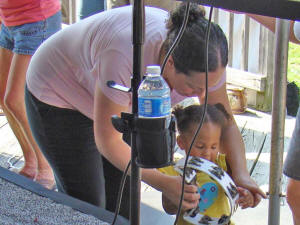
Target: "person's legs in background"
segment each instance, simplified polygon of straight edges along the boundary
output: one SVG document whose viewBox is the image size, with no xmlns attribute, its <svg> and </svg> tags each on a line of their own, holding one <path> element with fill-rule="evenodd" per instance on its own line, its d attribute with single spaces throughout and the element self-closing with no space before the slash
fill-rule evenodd
<svg viewBox="0 0 300 225">
<path fill-rule="evenodd" d="M 33 179 L 47 188 L 52 188 L 54 185 L 54 179 L 52 170 L 47 161 L 40 151 L 31 133 L 27 119 L 24 101 L 24 90 L 26 73 L 31 57 L 40 44 L 46 39 L 61 28 L 61 14 L 59 12 L 48 19 L 34 23 L 11 27 L 6 27 L 2 25 L 0 36 L 0 82 L 1 105 L 9 123 L 21 146 L 25 161 L 24 167 L 19 172 L 20 174 L 32 179 Z"/>
<path fill-rule="evenodd" d="M 13 42 L 9 40 L 7 32 L 7 28 L 2 25 L 0 36 L 1 37 L 0 44 L 2 46 L 0 49 L 0 103 L 3 110 L 10 126 L 16 137 L 22 149 L 25 162 L 24 166 L 20 172 L 20 174 L 32 179 L 36 176 L 37 172 L 37 163 L 35 154 L 23 131 L 10 111 L 6 105 L 11 106 L 15 101 L 10 102 L 7 98 L 6 93 L 12 93 L 16 96 L 22 93 L 22 89 L 17 89 L 24 84 L 25 76 L 27 67 L 31 56 L 29 55 L 17 55 L 12 52 L 13 48 Z M 16 100 L 16 104 L 21 101 L 20 107 L 22 107 L 22 102 L 25 103 L 21 95 L 20 101 Z M 12 82 L 17 82 L 17 84 L 13 86 Z M 19 62 L 21 64 L 16 67 Z M 25 71 L 23 70 L 25 66 Z M 25 107 L 24 110 L 25 113 Z"/>
<path fill-rule="evenodd" d="M 25 165 L 19 174 L 27 176 L 31 175 L 28 177 L 33 179 L 47 188 L 51 189 L 54 185 L 54 179 L 52 170 L 47 161 L 40 151 L 36 143 L 33 138 L 29 125 L 27 121 L 27 117 L 25 112 L 24 95 L 24 90 L 26 73 L 31 57 L 30 55 L 26 55 L 14 54 L 13 56 L 9 74 L 7 84 L 5 97 L 4 104 L 6 109 L 8 120 L 12 128 L 19 137 L 18 140 L 23 145 L 22 149 L 25 161 Z"/>
<path fill-rule="evenodd" d="M 295 129 L 294 129 L 292 137 L 290 142 L 287 156 L 284 163 L 283 173 L 288 177 L 287 194 L 287 201 L 292 212 L 295 225 L 300 225 L 300 191 L 299 193 L 300 187 L 300 161 L 299 163 L 300 155 L 300 108 L 298 108 L 298 113 L 297 113 Z"/>
<path fill-rule="evenodd" d="M 176 1 L 172 0 L 145 0 L 144 3 L 145 5 L 150 6 L 151 6 L 163 9 L 167 11 L 171 11 L 175 9 L 181 2 Z M 133 4 L 134 2 L 134 0 L 107 0 L 107 9 L 110 9 L 126 5 Z"/>
<path fill-rule="evenodd" d="M 173 10 L 178 6 L 182 3 L 181 2 L 173 0 L 162 0 L 164 1 L 158 0 L 146 0 L 144 1 L 145 5 L 151 6 L 163 9 L 169 12 Z M 130 0 L 130 3 L 133 4 L 134 0 Z"/>
<path fill-rule="evenodd" d="M 12 104 L 16 104 L 17 107 L 21 108 L 20 112 L 24 106 L 24 99 L 22 102 L 22 88 L 20 89 L 19 87 L 25 84 L 25 79 L 26 69 L 24 72 L 23 68 L 27 68 L 31 56 L 21 55 L 15 55 L 9 50 L 0 47 L 0 80 L 1 106 L 4 112 L 9 124 L 17 139 L 22 149 L 25 161 L 25 165 L 19 173 L 29 178 L 34 179 L 37 173 L 37 162 L 35 153 L 32 148 L 22 129 L 11 112 L 7 107 L 13 108 Z M 11 96 L 12 97 L 20 98 L 14 101 L 10 101 Z M 20 64 L 17 68 L 13 68 L 16 63 Z M 11 93 L 8 99 L 6 93 Z"/>
<path fill-rule="evenodd" d="M 77 11 L 78 17 L 80 20 L 95 14 L 101 12 L 105 10 L 105 1 L 107 0 L 80 0 L 76 2 L 78 3 L 77 7 L 79 12 L 78 13 Z"/>
<path fill-rule="evenodd" d="M 299 193 L 300 187 L 300 181 L 290 178 L 288 178 L 287 191 L 287 201 L 290 208 L 292 212 L 294 223 L 294 225 L 300 225 L 300 191 Z"/>
</svg>

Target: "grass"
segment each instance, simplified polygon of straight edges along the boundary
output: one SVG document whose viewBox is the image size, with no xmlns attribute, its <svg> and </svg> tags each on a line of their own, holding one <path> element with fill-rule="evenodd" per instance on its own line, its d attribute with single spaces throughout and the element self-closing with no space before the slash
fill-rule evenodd
<svg viewBox="0 0 300 225">
<path fill-rule="evenodd" d="M 300 89 L 300 45 L 289 43 L 288 63 L 288 69 L 287 78 L 289 82 L 290 82 L 294 81 Z"/>
</svg>

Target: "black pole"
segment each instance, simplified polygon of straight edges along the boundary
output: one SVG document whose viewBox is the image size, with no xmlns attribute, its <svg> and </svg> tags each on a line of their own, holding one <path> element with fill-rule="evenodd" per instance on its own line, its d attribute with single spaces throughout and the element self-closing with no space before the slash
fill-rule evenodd
<svg viewBox="0 0 300 225">
<path fill-rule="evenodd" d="M 145 19 L 145 15 L 144 0 L 134 0 L 133 6 L 132 31 L 133 55 L 133 76 L 131 81 L 132 95 L 132 112 L 135 118 L 138 112 L 138 97 L 137 92 L 139 85 L 141 81 L 143 70 L 143 50 L 145 27 L 144 29 Z M 130 221 L 131 225 L 140 225 L 140 198 L 141 180 L 141 176 L 140 169 L 136 163 L 137 156 L 136 139 L 136 133 L 132 131 L 131 148 L 131 168 L 130 191 Z"/>
</svg>

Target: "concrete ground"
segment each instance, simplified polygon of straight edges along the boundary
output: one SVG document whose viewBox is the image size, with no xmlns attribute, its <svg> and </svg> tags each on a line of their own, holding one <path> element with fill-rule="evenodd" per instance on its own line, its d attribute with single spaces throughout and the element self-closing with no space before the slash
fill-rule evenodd
<svg viewBox="0 0 300 225">
<path fill-rule="evenodd" d="M 248 109 L 246 113 L 239 115 L 235 115 L 236 121 L 242 132 L 246 148 L 246 153 L 248 169 L 250 170 L 257 155 L 259 149 L 262 148 L 262 153 L 253 171 L 252 177 L 264 191 L 268 191 L 269 181 L 270 146 L 271 140 L 271 115 L 268 113 L 264 113 Z M 141 224 L 144 225 L 164 225 L 173 224 L 174 216 L 171 216 L 164 213 L 161 204 L 161 193 L 142 183 L 141 204 Z M 11 130 L 10 129 L 4 116 L 0 116 L 0 166 L 7 168 L 11 168 L 15 167 L 20 168 L 23 164 L 22 152 Z M 243 210 L 238 209 L 234 215 L 233 219 L 237 225 L 268 225 L 268 218 L 269 200 L 263 200 L 256 208 Z M 288 206 L 283 197 L 280 208 L 280 225 L 293 225 L 292 216 Z M 284 155 L 285 157 L 287 148 L 295 123 L 295 118 L 291 117 L 286 117 L 285 124 L 285 144 Z M 282 188 L 284 194 L 287 179 L 283 176 L 283 183 Z M 266 136 L 266 141 L 262 147 L 264 136 Z"/>
</svg>

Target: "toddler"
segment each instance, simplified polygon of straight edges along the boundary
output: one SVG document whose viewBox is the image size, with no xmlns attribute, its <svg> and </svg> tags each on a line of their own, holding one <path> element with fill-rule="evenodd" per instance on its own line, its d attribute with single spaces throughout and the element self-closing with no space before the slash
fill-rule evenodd
<svg viewBox="0 0 300 225">
<path fill-rule="evenodd" d="M 226 156 L 220 152 L 220 145 L 222 133 L 222 129 L 231 118 L 222 104 L 218 104 L 214 105 L 207 105 L 207 109 L 202 127 L 197 136 L 190 152 L 190 156 L 200 157 L 208 160 L 216 164 L 230 174 L 230 172 L 226 162 Z M 199 205 L 200 213 L 212 217 L 219 218 L 230 213 L 230 208 L 228 200 L 221 186 L 206 174 L 202 172 L 197 173 L 196 181 L 200 195 Z M 204 111 L 204 105 L 192 105 L 185 108 L 181 107 L 176 107 L 173 111 L 177 121 L 177 127 L 179 134 L 177 137 L 177 145 L 187 153 L 190 147 L 192 140 L 197 129 Z M 237 202 L 243 209 L 252 206 L 254 202 L 254 199 L 250 191 L 238 186 L 239 198 Z M 170 214 L 177 214 L 177 207 L 174 205 L 163 195 L 162 200 L 163 206 L 166 212 Z M 159 169 L 163 173 L 174 176 L 178 176 L 180 174 L 174 169 L 174 165 Z M 183 216 L 182 213 L 178 221 L 178 225 L 184 225 L 191 224 L 183 220 Z M 201 200 L 205 198 L 205 201 Z"/>
</svg>

